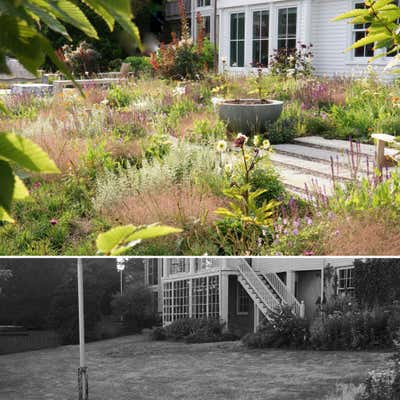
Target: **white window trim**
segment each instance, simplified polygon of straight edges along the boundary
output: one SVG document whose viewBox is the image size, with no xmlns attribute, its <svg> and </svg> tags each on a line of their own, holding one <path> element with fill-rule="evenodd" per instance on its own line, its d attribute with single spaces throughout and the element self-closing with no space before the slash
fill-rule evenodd
<svg viewBox="0 0 400 400">
<path fill-rule="evenodd" d="M 269 59 L 272 55 L 271 50 L 271 44 L 272 40 L 271 35 L 272 31 L 271 26 L 272 19 L 271 18 L 271 6 L 269 5 L 267 6 L 263 6 L 251 7 L 250 10 L 251 21 L 250 26 L 251 24 L 251 29 L 250 46 L 249 44 L 251 63 L 253 60 L 253 45 L 254 39 L 253 35 L 254 13 L 267 11 L 268 13 L 269 22 L 268 43 L 268 65 L 269 63 Z M 252 67 L 253 71 L 257 69 L 257 67 L 253 65 Z M 263 69 L 267 70 L 268 68 L 267 67 L 263 68 Z"/>
<path fill-rule="evenodd" d="M 275 22 L 274 20 L 275 25 L 274 34 L 275 35 L 273 44 L 274 44 L 273 50 L 278 49 L 278 24 L 279 10 L 284 9 L 292 8 L 296 8 L 296 46 L 299 41 L 300 37 L 301 19 L 300 20 L 301 12 L 300 6 L 298 2 L 294 3 L 290 3 L 280 4 L 280 5 L 276 7 L 275 18 L 274 16 Z"/>
<path fill-rule="evenodd" d="M 345 267 L 340 267 L 336 269 L 336 273 L 338 284 L 337 283 L 336 293 L 338 296 L 341 292 L 339 287 L 340 271 L 345 270 L 354 270 L 354 266 L 343 266 Z M 353 287 L 350 287 L 350 289 L 354 291 L 355 289 L 354 285 Z"/>
<path fill-rule="evenodd" d="M 227 36 L 228 40 L 228 54 L 227 61 L 228 59 L 227 66 L 229 68 L 237 71 L 240 70 L 246 70 L 246 61 L 248 57 L 247 52 L 247 44 L 248 40 L 247 35 L 246 29 L 247 31 L 247 25 L 246 25 L 248 18 L 248 7 L 244 8 L 236 9 L 231 9 L 228 14 L 228 32 Z M 244 15 L 244 40 L 243 38 L 244 46 L 244 66 L 242 67 L 237 67 L 231 66 L 231 53 L 230 49 L 231 41 L 231 19 L 233 14 L 240 14 L 243 13 Z"/>
</svg>

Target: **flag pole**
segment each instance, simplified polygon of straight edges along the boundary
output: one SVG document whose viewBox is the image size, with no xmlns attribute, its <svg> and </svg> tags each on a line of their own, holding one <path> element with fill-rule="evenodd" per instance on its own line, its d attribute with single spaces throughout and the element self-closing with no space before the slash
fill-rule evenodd
<svg viewBox="0 0 400 400">
<path fill-rule="evenodd" d="M 78 258 L 77 263 L 77 271 L 78 293 L 79 326 L 79 346 L 80 362 L 78 370 L 78 380 L 79 400 L 88 400 L 88 376 L 86 363 L 85 350 L 85 338 L 84 315 L 84 301 L 83 278 L 83 271 L 82 258 Z"/>
</svg>

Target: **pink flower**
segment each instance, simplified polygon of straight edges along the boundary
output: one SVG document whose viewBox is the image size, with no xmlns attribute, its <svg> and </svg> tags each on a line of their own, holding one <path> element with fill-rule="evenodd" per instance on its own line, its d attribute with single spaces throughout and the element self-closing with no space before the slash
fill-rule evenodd
<svg viewBox="0 0 400 400">
<path fill-rule="evenodd" d="M 313 256 L 314 254 L 314 252 L 312 251 L 304 251 L 303 255 L 304 254 L 306 256 Z"/>
<path fill-rule="evenodd" d="M 41 185 L 41 183 L 39 182 L 34 182 L 33 184 L 33 188 L 35 188 L 35 189 L 40 187 Z"/>
<path fill-rule="evenodd" d="M 50 224 L 53 225 L 53 226 L 58 224 L 58 220 L 53 218 L 53 219 L 50 220 Z"/>
</svg>

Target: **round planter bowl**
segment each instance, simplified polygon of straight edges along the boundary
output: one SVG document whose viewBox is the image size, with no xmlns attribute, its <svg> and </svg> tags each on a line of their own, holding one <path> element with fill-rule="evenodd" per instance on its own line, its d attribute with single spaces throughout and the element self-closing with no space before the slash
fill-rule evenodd
<svg viewBox="0 0 400 400">
<path fill-rule="evenodd" d="M 219 115 L 222 120 L 226 122 L 229 130 L 233 132 L 249 135 L 261 133 L 264 133 L 268 124 L 277 120 L 281 114 L 283 107 L 283 101 L 267 100 L 261 102 L 256 99 L 241 99 L 239 100 L 228 100 L 220 104 L 219 109 Z"/>
</svg>

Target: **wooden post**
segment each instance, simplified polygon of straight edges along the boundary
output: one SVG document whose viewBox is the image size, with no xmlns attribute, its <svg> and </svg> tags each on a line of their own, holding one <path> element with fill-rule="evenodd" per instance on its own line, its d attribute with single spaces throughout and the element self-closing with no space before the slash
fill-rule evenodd
<svg viewBox="0 0 400 400">
<path fill-rule="evenodd" d="M 380 172 L 381 171 L 385 165 L 385 148 L 387 143 L 391 143 L 395 141 L 395 137 L 391 135 L 380 133 L 375 133 L 371 135 L 371 137 L 376 140 L 376 168 L 378 168 Z"/>
<path fill-rule="evenodd" d="M 78 369 L 78 382 L 79 400 L 88 400 L 88 373 L 86 364 L 85 351 L 85 338 L 84 315 L 84 301 L 83 278 L 83 273 L 82 258 L 78 258 L 77 265 L 78 296 L 78 307 L 79 329 L 79 343 L 80 361 L 80 365 Z"/>
</svg>

